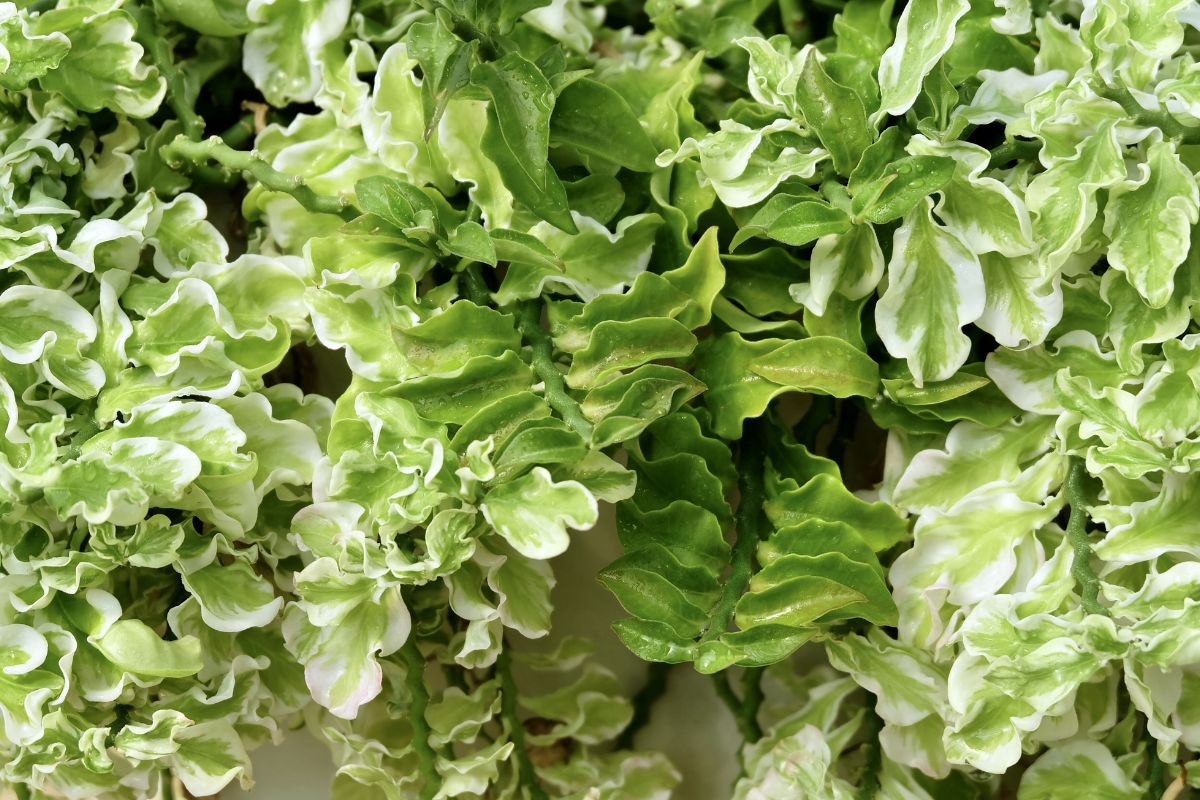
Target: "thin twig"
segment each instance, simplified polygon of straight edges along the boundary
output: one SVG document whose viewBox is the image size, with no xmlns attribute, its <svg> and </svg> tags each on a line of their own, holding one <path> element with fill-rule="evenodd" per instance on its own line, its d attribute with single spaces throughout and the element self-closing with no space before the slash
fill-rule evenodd
<svg viewBox="0 0 1200 800">
<path fill-rule="evenodd" d="M 1161 795 L 1161 800 L 1176 800 L 1183 795 L 1187 788 L 1186 773 L 1182 771 L 1172 782 Z"/>
<path fill-rule="evenodd" d="M 662 662 L 651 662 L 648 664 L 646 681 L 632 699 L 633 715 L 629 723 L 615 742 L 616 749 L 620 750 L 632 748 L 637 734 L 649 722 L 654 705 L 667 691 L 669 672 L 674 665 Z"/>
<path fill-rule="evenodd" d="M 337 215 L 347 219 L 352 219 L 360 214 L 347 200 L 318 194 L 311 189 L 300 176 L 286 174 L 275 169 L 254 151 L 241 151 L 231 148 L 217 135 L 201 141 L 193 141 L 181 134 L 160 149 L 160 156 L 171 169 L 181 169 L 185 164 L 201 165 L 213 160 L 228 169 L 246 173 L 270 190 L 289 194 L 309 211 Z"/>
<path fill-rule="evenodd" d="M 1080 591 L 1082 605 L 1086 613 L 1108 615 L 1108 610 L 1099 603 L 1099 581 L 1091 566 L 1092 550 L 1087 531 L 1088 520 L 1085 508 L 1084 479 L 1086 472 L 1082 458 L 1071 456 L 1064 486 L 1065 495 L 1070 508 L 1067 530 L 1067 536 L 1074 550 L 1072 572 Z"/>
<path fill-rule="evenodd" d="M 531 366 L 543 383 L 546 400 L 561 416 L 563 420 L 586 440 L 590 440 L 592 429 L 591 423 L 584 416 L 577 402 L 567 392 L 562 374 L 552 360 L 553 348 L 549 334 L 541 325 L 541 304 L 535 300 L 523 303 L 518 310 L 518 325 L 523 338 L 530 344 L 532 351 Z"/>
<path fill-rule="evenodd" d="M 510 739 L 514 746 L 513 755 L 516 760 L 518 776 L 522 786 L 528 790 L 530 800 L 549 800 L 548 796 L 537 780 L 535 769 L 525 745 L 525 730 L 517 712 L 517 688 L 511 672 L 511 657 L 509 648 L 506 643 L 502 648 L 496 662 L 496 675 L 500 678 L 501 700 L 501 716 L 508 730 Z"/>
<path fill-rule="evenodd" d="M 437 756 L 429 741 L 431 730 L 425 715 L 429 700 L 429 694 L 424 679 L 425 660 L 420 653 L 414 637 L 410 637 L 400 651 L 406 670 L 405 683 L 410 696 L 409 705 L 409 722 L 412 729 L 412 737 L 413 747 L 418 757 L 419 770 L 423 780 L 419 795 L 421 800 L 431 800 L 436 796 L 441 784 L 441 778 L 437 768 Z"/>
</svg>

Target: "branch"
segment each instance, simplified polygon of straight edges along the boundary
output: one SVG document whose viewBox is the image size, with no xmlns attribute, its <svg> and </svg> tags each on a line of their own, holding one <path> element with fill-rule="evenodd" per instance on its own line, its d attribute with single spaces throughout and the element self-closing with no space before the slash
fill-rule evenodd
<svg viewBox="0 0 1200 800">
<path fill-rule="evenodd" d="M 518 308 L 518 326 L 523 338 L 531 345 L 532 351 L 531 367 L 545 385 L 545 397 L 552 408 L 559 412 L 563 420 L 586 440 L 590 440 L 593 426 L 584 416 L 577 402 L 567 393 L 562 374 L 554 363 L 552 356 L 553 350 L 550 335 L 541 327 L 541 305 L 535 301 L 527 301 Z"/>
<path fill-rule="evenodd" d="M 525 745 L 525 730 L 517 712 L 517 689 L 511 671 L 511 657 L 509 648 L 503 645 L 496 662 L 496 673 L 500 680 L 501 696 L 501 716 L 509 732 L 510 739 L 514 746 L 513 754 L 516 760 L 520 784 L 527 789 L 531 800 L 549 800 L 548 796 L 537 781 L 535 770 Z"/>
<path fill-rule="evenodd" d="M 1082 606 L 1087 613 L 1109 616 L 1108 610 L 1098 602 L 1099 581 L 1091 566 L 1092 551 L 1087 529 L 1088 520 L 1085 509 L 1085 499 L 1083 483 L 1085 472 L 1084 462 L 1078 456 L 1071 456 L 1069 464 L 1068 473 L 1064 483 L 1064 492 L 1070 508 L 1070 513 L 1067 529 L 1067 536 L 1074 550 L 1072 573 L 1080 590 Z"/>
<path fill-rule="evenodd" d="M 431 731 L 425 715 L 429 700 L 429 695 L 424 680 L 425 661 L 418 650 L 415 637 L 411 636 L 399 652 L 405 665 L 405 683 L 411 697 L 409 707 L 409 720 L 413 733 L 413 747 L 418 757 L 420 775 L 423 778 L 419 796 L 421 800 L 431 800 L 435 797 L 442 782 L 436 766 L 437 756 L 429 742 Z"/>
<path fill-rule="evenodd" d="M 254 138 L 256 134 L 254 114 L 245 114 L 220 134 L 221 139 L 231 148 L 236 148 Z"/>
<path fill-rule="evenodd" d="M 733 716 L 739 731 L 745 743 L 752 743 L 762 738 L 762 731 L 757 721 L 757 706 L 751 713 L 742 699 L 737 696 L 729 683 L 727 670 L 723 670 L 710 675 L 717 695 L 728 708 Z"/>
<path fill-rule="evenodd" d="M 228 169 L 242 172 L 252 177 L 268 189 L 292 195 L 307 211 L 332 214 L 350 220 L 360 213 L 347 200 L 317 194 L 307 185 L 302 177 L 284 173 L 275 169 L 253 151 L 241 151 L 231 148 L 217 135 L 201 141 L 193 141 L 181 134 L 160 149 L 160 156 L 169 167 L 179 170 L 186 164 L 202 165 L 211 160 Z"/>
<path fill-rule="evenodd" d="M 646 681 L 632 699 L 634 713 L 631 719 L 614 744 L 617 750 L 632 749 L 637 733 L 649 722 L 654 704 L 666 693 L 669 674 L 672 664 L 661 662 L 649 662 Z"/>
<path fill-rule="evenodd" d="M 1013 161 L 1023 161 L 1035 158 L 1040 152 L 1042 145 L 1041 141 L 1019 140 L 1007 141 L 993 150 L 989 160 L 988 168 L 999 168 L 1005 166 Z"/>
<path fill-rule="evenodd" d="M 1182 124 L 1167 112 L 1147 110 L 1139 103 L 1129 90 L 1123 87 L 1109 87 L 1103 96 L 1120 104 L 1127 114 L 1136 119 L 1140 125 L 1157 127 L 1167 136 L 1176 138 L 1187 144 L 1194 144 L 1200 142 L 1200 128 L 1191 128 Z"/>
<path fill-rule="evenodd" d="M 167 83 L 166 100 L 175 114 L 188 138 L 198 140 L 204 133 L 204 122 L 187 103 L 188 92 L 185 83 L 185 77 L 175 66 L 171 45 L 166 38 L 158 31 L 154 15 L 149 9 L 139 6 L 132 6 L 127 9 L 135 19 L 136 27 L 135 39 L 141 44 Z"/>
<path fill-rule="evenodd" d="M 880 771 L 882 767 L 882 753 L 879 738 L 883 723 L 875 709 L 875 698 L 871 694 L 871 706 L 867 709 L 866 720 L 867 730 L 864 745 L 864 763 L 859 796 L 860 800 L 874 800 L 879 792 L 880 784 Z"/>
<path fill-rule="evenodd" d="M 764 674 L 764 667 L 746 667 L 742 675 L 742 702 L 745 714 L 752 724 L 752 730 L 758 733 L 746 741 L 755 741 L 762 736 L 758 721 L 758 714 L 764 699 L 764 693 L 762 687 L 762 681 Z"/>
<path fill-rule="evenodd" d="M 490 291 L 480 271 L 479 262 L 471 262 L 465 264 L 459 272 L 460 277 L 459 282 L 464 297 L 471 302 L 479 306 L 489 306 Z M 460 262 L 460 266 L 469 260 L 464 259 Z"/>
<path fill-rule="evenodd" d="M 732 618 L 736 604 L 747 589 L 753 568 L 753 560 L 757 545 L 764 531 L 762 507 L 765 499 L 763 481 L 764 455 L 758 421 L 748 421 L 742 442 L 738 477 L 740 496 L 736 517 L 736 536 L 731 559 L 731 568 L 724 585 L 722 595 L 711 614 L 711 622 L 700 640 L 701 644 L 715 639 L 726 631 Z"/>
</svg>

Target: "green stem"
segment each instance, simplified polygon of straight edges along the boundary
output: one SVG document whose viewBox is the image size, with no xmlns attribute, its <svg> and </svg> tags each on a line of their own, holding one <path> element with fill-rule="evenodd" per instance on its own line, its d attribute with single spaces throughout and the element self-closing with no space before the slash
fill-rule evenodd
<svg viewBox="0 0 1200 800">
<path fill-rule="evenodd" d="M 228 169 L 246 173 L 270 190 L 289 194 L 310 212 L 338 215 L 347 220 L 352 219 L 360 213 L 349 202 L 342 199 L 317 194 L 307 185 L 302 177 L 286 174 L 275 169 L 253 151 L 241 151 L 231 148 L 217 135 L 201 141 L 193 141 L 181 134 L 160 149 L 160 156 L 171 169 L 180 169 L 186 164 L 202 165 L 211 160 Z"/>
<path fill-rule="evenodd" d="M 459 272 L 460 278 L 460 287 L 465 298 L 476 305 L 486 307 L 489 303 L 490 291 L 480 272 L 480 266 L 478 262 L 467 262 L 467 258 L 460 262 L 461 268 Z"/>
<path fill-rule="evenodd" d="M 553 348 L 549 333 L 541 326 L 541 305 L 536 301 L 527 301 L 519 307 L 517 316 L 519 329 L 525 341 L 530 344 L 532 351 L 531 367 L 544 384 L 545 397 L 552 408 L 559 412 L 563 420 L 586 440 L 590 440 L 592 429 L 591 423 L 585 418 L 577 402 L 568 394 L 562 375 L 552 358 Z"/>
<path fill-rule="evenodd" d="M 875 710 L 873 696 L 872 701 L 867 713 L 865 721 L 867 728 L 864 744 L 864 763 L 859 795 L 860 800 L 875 800 L 880 787 L 880 771 L 882 767 L 882 752 L 879 737 L 884 723 Z"/>
<path fill-rule="evenodd" d="M 661 662 L 652 662 L 648 665 L 646 681 L 632 699 L 633 715 L 629 723 L 616 741 L 615 748 L 620 750 L 632 748 L 637 734 L 649 722 L 654 704 L 664 695 L 667 689 L 670 669 L 675 665 Z"/>
<path fill-rule="evenodd" d="M 230 147 L 235 149 L 252 140 L 256 134 L 255 127 L 255 118 L 253 114 L 246 114 L 220 134 L 221 139 Z"/>
<path fill-rule="evenodd" d="M 989 161 L 989 168 L 1001 168 L 1014 161 L 1025 161 L 1036 158 L 1041 149 L 1041 142 L 1025 140 L 1014 140 L 1000 145 L 992 151 Z"/>
<path fill-rule="evenodd" d="M 405 683 L 410 695 L 409 712 L 408 720 L 412 728 L 413 747 L 418 757 L 419 770 L 423 779 L 419 795 L 420 800 L 431 800 L 435 797 L 442 782 L 436 766 L 438 757 L 429 742 L 431 731 L 425 715 L 429 700 L 429 694 L 424 679 L 425 661 L 418 649 L 415 638 L 411 636 L 399 652 L 406 668 Z"/>
<path fill-rule="evenodd" d="M 751 577 L 756 547 L 764 531 L 762 506 L 765 500 L 763 481 L 764 455 L 758 421 L 753 420 L 746 422 L 746 431 L 741 443 L 741 456 L 739 466 L 739 481 L 740 499 L 736 517 L 736 537 L 731 558 L 731 568 L 724 585 L 722 595 L 711 615 L 711 622 L 699 641 L 703 644 L 718 637 L 726 631 L 732 619 L 736 604 L 745 592 Z"/>
<path fill-rule="evenodd" d="M 128 7 L 136 22 L 136 39 L 143 47 L 167 83 L 166 99 L 188 138 L 198 140 L 204 133 L 204 122 L 187 103 L 188 94 L 183 73 L 176 68 L 170 43 L 157 29 L 154 13 L 149 9 L 139 6 Z"/>
<path fill-rule="evenodd" d="M 1157 741 L 1149 731 L 1149 722 L 1147 718 L 1143 733 L 1143 740 L 1145 744 L 1147 764 L 1146 768 L 1147 782 L 1144 797 L 1148 800 L 1159 800 L 1164 794 L 1166 790 L 1166 780 L 1165 763 L 1158 757 Z"/>
<path fill-rule="evenodd" d="M 1072 573 L 1080 590 L 1082 606 L 1088 614 L 1109 615 L 1108 610 L 1099 603 L 1099 581 L 1091 566 L 1092 551 L 1087 530 L 1088 521 L 1085 508 L 1084 478 L 1086 471 L 1083 460 L 1076 456 L 1071 456 L 1064 485 L 1064 493 L 1071 510 L 1067 527 L 1067 536 L 1074 550 Z"/>
<path fill-rule="evenodd" d="M 757 720 L 757 708 L 751 713 L 742 699 L 737 696 L 729 682 L 728 671 L 724 670 L 710 675 L 717 695 L 730 711 L 745 743 L 751 743 L 761 738 L 762 732 Z"/>
<path fill-rule="evenodd" d="M 749 741 L 755 741 L 761 737 L 761 728 L 758 722 L 758 714 L 764 700 L 764 693 L 762 687 L 764 672 L 763 667 L 749 667 L 744 669 L 742 677 L 742 702 L 745 714 L 752 723 L 752 730 L 758 732 Z"/>
<path fill-rule="evenodd" d="M 1127 114 L 1136 119 L 1140 125 L 1157 127 L 1168 137 L 1176 138 L 1184 143 L 1191 144 L 1200 143 L 1200 128 L 1193 128 L 1185 126 L 1165 111 L 1150 111 L 1140 105 L 1129 90 L 1123 87 L 1110 87 L 1103 95 L 1120 104 Z"/>
<path fill-rule="evenodd" d="M 536 773 L 525 744 L 525 730 L 518 714 L 517 705 L 517 688 L 511 672 L 511 657 L 509 648 L 506 643 L 502 648 L 496 662 L 496 673 L 500 680 L 501 698 L 501 716 L 509 732 L 510 739 L 514 746 L 513 754 L 516 761 L 518 775 L 521 785 L 527 789 L 531 800 L 549 800 L 548 796 L 537 781 Z"/>
</svg>

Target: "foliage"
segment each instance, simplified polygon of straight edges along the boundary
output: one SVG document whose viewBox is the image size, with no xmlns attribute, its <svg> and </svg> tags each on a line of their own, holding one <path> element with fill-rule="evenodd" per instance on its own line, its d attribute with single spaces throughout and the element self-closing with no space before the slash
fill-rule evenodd
<svg viewBox="0 0 1200 800">
<path fill-rule="evenodd" d="M 641 660 L 711 673 L 744 738 L 734 798 L 1129 798 L 1178 796 L 1200 742 L 1200 485 L 1192 468 L 1200 458 L 1200 248 L 1191 249 L 1200 216 L 1200 7 L 1189 0 L 651 0 L 21 0 L 0 4 L 0 780 L 24 799 L 203 797 L 252 780 L 251 751 L 304 725 L 332 749 L 335 798 L 668 798 L 686 766 L 636 746 L 668 677 L 654 665 L 645 690 L 632 694 L 581 640 L 529 645 L 552 630 L 555 559 L 611 510 L 624 555 L 593 570 L 627 612 L 612 628 Z"/>
</svg>

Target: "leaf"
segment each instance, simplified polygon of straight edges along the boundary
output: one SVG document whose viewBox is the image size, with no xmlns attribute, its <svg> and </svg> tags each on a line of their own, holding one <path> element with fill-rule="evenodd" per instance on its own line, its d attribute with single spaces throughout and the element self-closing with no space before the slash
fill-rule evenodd
<svg viewBox="0 0 1200 800">
<path fill-rule="evenodd" d="M 953 43 L 956 23 L 971 9 L 968 0 L 913 0 L 906 5 L 897 25 L 895 41 L 881 57 L 879 69 L 879 80 L 881 95 L 880 109 L 872 116 L 875 122 L 886 115 L 899 116 L 908 110 L 917 99 L 923 80 Z"/>
<path fill-rule="evenodd" d="M 555 103 L 554 91 L 536 66 L 515 51 L 496 61 L 479 64 L 472 72 L 472 81 L 487 90 L 491 98 L 487 113 L 487 123 L 482 142 L 482 151 L 498 167 L 505 185 L 517 200 L 543 219 L 571 235 L 578 230 L 570 215 L 564 187 L 547 160 L 551 117 Z"/>
<path fill-rule="evenodd" d="M 921 204 L 922 199 L 944 187 L 954 174 L 955 166 L 952 159 L 939 156 L 918 156 L 901 157 L 876 171 L 856 170 L 851 182 L 852 203 L 851 210 L 856 220 L 864 219 L 877 224 L 887 223 L 908 215 Z M 865 157 L 860 169 L 868 164 Z"/>
<path fill-rule="evenodd" d="M 874 361 L 845 341 L 831 337 L 813 337 L 808 339 L 790 342 L 768 354 L 754 359 L 750 366 L 751 371 L 781 386 L 840 397 L 857 396 L 873 396 L 878 385 L 878 368 Z"/>
<path fill-rule="evenodd" d="M 253 26 L 245 39 L 243 50 L 243 70 L 249 75 L 268 102 L 275 106 L 282 106 L 294 101 L 307 102 L 313 99 L 320 85 L 320 73 L 316 57 L 322 46 L 338 38 L 347 24 L 350 12 L 350 0 L 267 0 L 246 7 L 246 13 Z"/>
<path fill-rule="evenodd" d="M 852 90 L 836 82 L 826 73 L 819 60 L 815 49 L 808 49 L 801 67 L 796 89 L 796 103 L 809 127 L 815 131 L 823 146 L 830 154 L 837 172 L 844 176 L 849 176 L 874 138 L 862 101 Z"/>
<path fill-rule="evenodd" d="M 1125 186 L 1118 185 L 1109 191 L 1109 202 L 1105 208 L 1104 231 L 1112 240 L 1108 250 L 1109 263 L 1116 269 L 1124 272 L 1131 284 L 1151 307 L 1160 308 L 1167 304 L 1174 289 L 1174 273 L 1186 258 L 1190 247 L 1191 230 L 1200 218 L 1200 193 L 1191 170 L 1184 166 L 1170 141 L 1160 141 L 1149 146 L 1139 177 Z"/>
<path fill-rule="evenodd" d="M 1141 788 L 1121 768 L 1117 760 L 1101 743 L 1092 741 L 1071 742 L 1051 748 L 1036 760 L 1022 778 L 1020 789 L 1022 800 L 1050 800 L 1070 791 L 1084 780 L 1097 798 L 1108 800 L 1135 800 L 1143 795 Z"/>
<path fill-rule="evenodd" d="M 157 110 L 165 95 L 166 84 L 156 68 L 142 62 L 143 50 L 134 40 L 135 27 L 131 16 L 119 8 L 95 13 L 85 7 L 46 10 L 31 21 L 27 32 L 61 42 L 54 34 L 66 34 L 70 39 L 70 49 L 60 55 L 56 53 L 50 57 L 58 63 L 39 77 L 39 82 L 44 89 L 61 93 L 76 107 L 94 113 L 102 108 L 139 118 L 148 118 Z"/>
<path fill-rule="evenodd" d="M 654 162 L 657 152 L 633 111 L 619 93 L 602 83 L 586 77 L 570 84 L 558 95 L 550 121 L 549 133 L 551 146 L 571 146 L 583 153 L 597 156 L 634 171 L 649 172 L 655 168 Z"/>
<path fill-rule="evenodd" d="M 438 227 L 435 206 L 428 196 L 407 182 L 392 177 L 379 175 L 361 179 L 355 183 L 354 189 L 357 205 L 365 212 L 374 214 L 406 232 L 413 229 L 436 231 Z"/>
<path fill-rule="evenodd" d="M 179 678 L 197 674 L 202 666 L 200 641 L 193 636 L 185 636 L 173 641 L 164 640 L 143 622 L 135 619 L 124 619 L 116 622 L 93 641 L 96 647 L 116 668 L 147 678 Z"/>
<path fill-rule="evenodd" d="M 240 559 L 228 565 L 214 563 L 193 572 L 185 572 L 182 577 L 185 586 L 198 600 L 205 623 L 216 630 L 234 632 L 267 625 L 277 616 L 283 605 L 283 598 L 276 596 L 273 587 L 254 572 L 250 565 Z"/>
<path fill-rule="evenodd" d="M 953 231 L 933 222 L 931 214 L 932 202 L 926 199 L 923 209 L 912 210 L 894 236 L 892 257 L 888 265 L 889 285 L 876 307 L 876 322 L 880 337 L 893 356 L 906 359 L 918 388 L 927 380 L 936 381 L 949 379 L 967 359 L 971 342 L 962 332 L 963 326 L 979 318 L 984 310 L 985 292 L 979 260 Z"/>
<path fill-rule="evenodd" d="M 536 467 L 529 474 L 492 489 L 486 494 L 479 508 L 488 522 L 522 555 L 535 559 L 553 558 L 566 550 L 569 540 L 566 529 L 588 530 L 594 525 L 598 517 L 597 501 L 580 483 L 573 481 L 555 483 L 543 467 Z"/>
<path fill-rule="evenodd" d="M 733 249 L 752 236 L 765 236 L 792 246 L 801 246 L 824 236 L 849 231 L 851 224 L 848 215 L 843 211 L 821 200 L 805 199 L 784 194 L 774 194 L 735 235 L 729 246 Z"/>
</svg>

